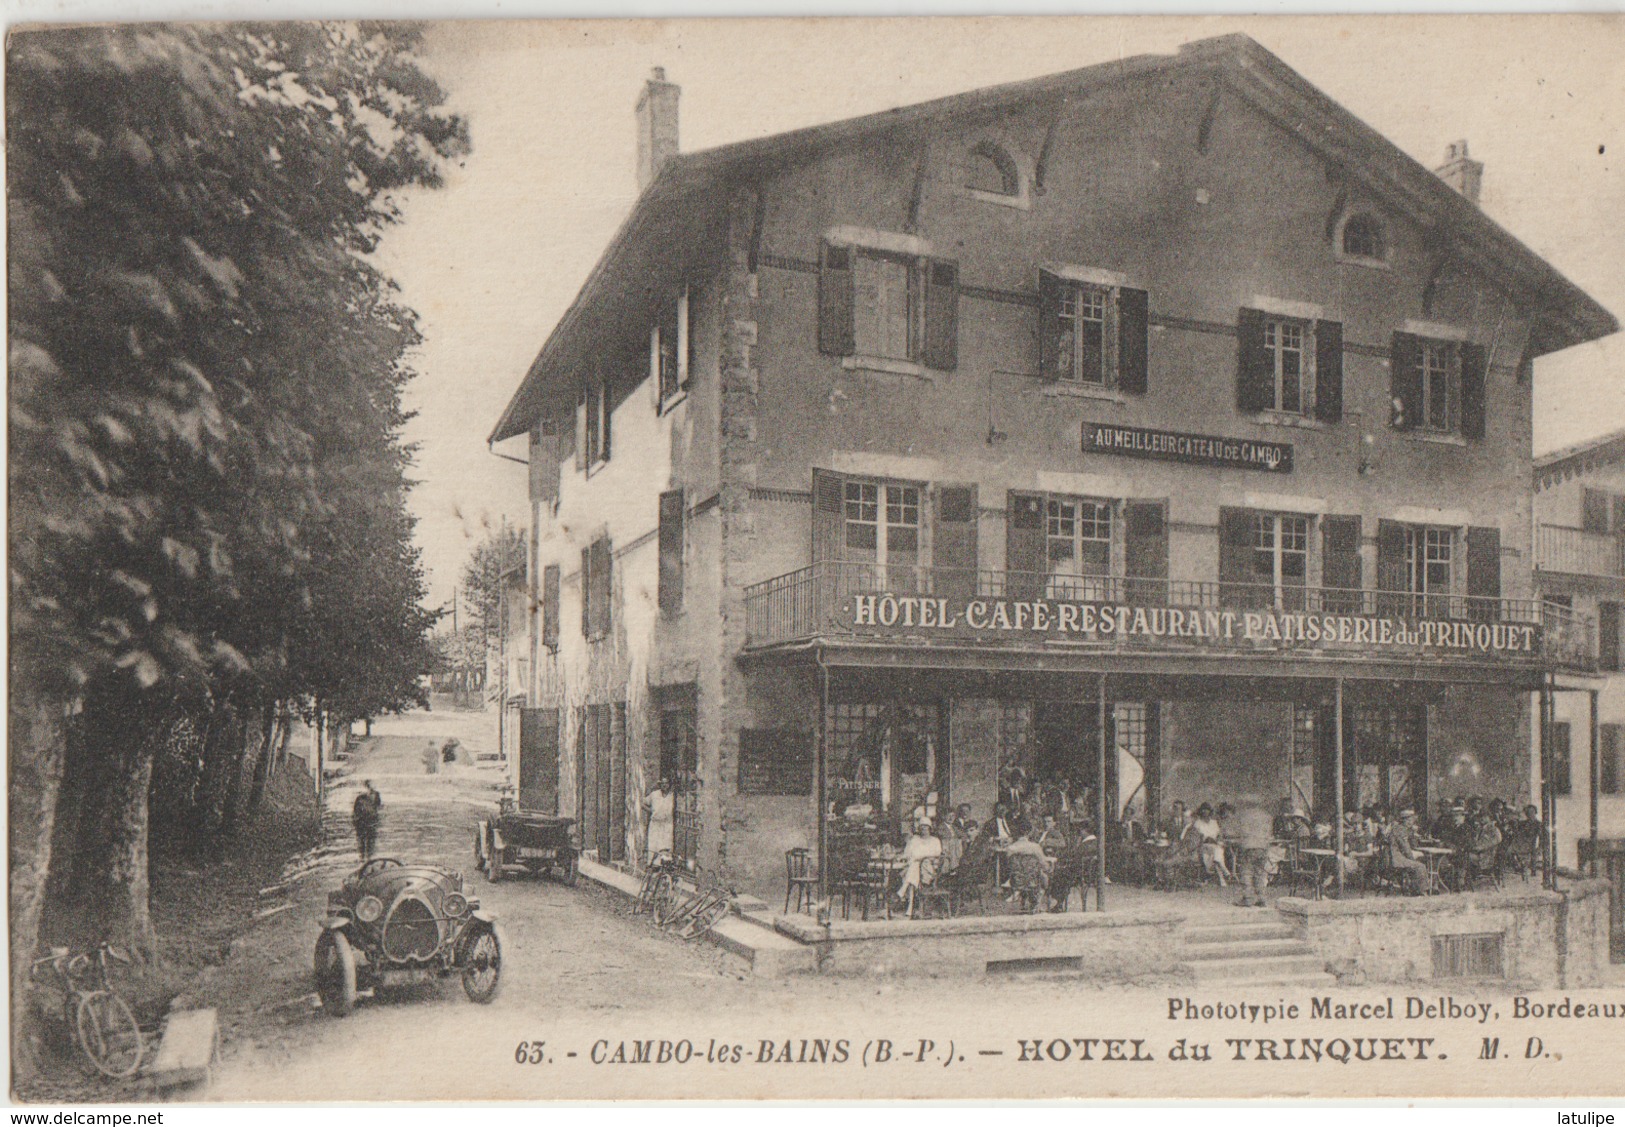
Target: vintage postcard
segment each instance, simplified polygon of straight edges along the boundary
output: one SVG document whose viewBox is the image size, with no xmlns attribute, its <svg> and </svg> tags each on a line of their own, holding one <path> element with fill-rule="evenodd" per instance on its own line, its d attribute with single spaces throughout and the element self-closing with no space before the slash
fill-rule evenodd
<svg viewBox="0 0 1625 1127">
<path fill-rule="evenodd" d="M 1508 17 L 891 19 L 145 24 L 14 29 L 7 41 L 10 1093 L 19 1102 L 1000 1098 L 1625 1097 L 1625 680 L 1620 653 L 1625 584 L 1624 20 L 1617 16 Z"/>
</svg>

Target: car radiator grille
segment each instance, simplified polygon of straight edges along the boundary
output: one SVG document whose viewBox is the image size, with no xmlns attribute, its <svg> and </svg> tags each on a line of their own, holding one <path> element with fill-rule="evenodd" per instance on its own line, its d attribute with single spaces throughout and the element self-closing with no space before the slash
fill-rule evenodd
<svg viewBox="0 0 1625 1127">
<path fill-rule="evenodd" d="M 417 897 L 405 897 L 398 902 L 391 913 L 383 933 L 383 944 L 386 954 L 395 959 L 426 959 L 432 956 L 439 947 L 439 924 L 427 903 Z"/>
</svg>

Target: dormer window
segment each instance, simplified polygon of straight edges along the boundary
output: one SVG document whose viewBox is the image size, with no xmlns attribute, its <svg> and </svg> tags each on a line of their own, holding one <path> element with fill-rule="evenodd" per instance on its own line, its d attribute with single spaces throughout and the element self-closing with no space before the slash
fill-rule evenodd
<svg viewBox="0 0 1625 1127">
<path fill-rule="evenodd" d="M 996 195 L 1014 197 L 1020 195 L 1020 176 L 1016 163 L 1002 147 L 989 142 L 985 142 L 976 146 L 970 153 L 964 186 L 971 190 Z"/>
<path fill-rule="evenodd" d="M 1389 248 L 1384 224 L 1380 218 L 1370 212 L 1361 211 L 1348 213 L 1341 219 L 1335 234 L 1335 247 L 1338 260 L 1364 265 L 1387 266 L 1389 257 Z"/>
</svg>

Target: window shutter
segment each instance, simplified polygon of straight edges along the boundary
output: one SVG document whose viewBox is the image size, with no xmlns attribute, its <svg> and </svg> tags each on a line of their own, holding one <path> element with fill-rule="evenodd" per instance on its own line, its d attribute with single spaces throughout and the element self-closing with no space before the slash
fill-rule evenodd
<svg viewBox="0 0 1625 1127">
<path fill-rule="evenodd" d="M 957 321 L 959 296 L 957 263 L 932 260 L 925 263 L 926 278 L 924 308 L 924 339 L 923 360 L 927 367 L 940 370 L 953 370 L 957 365 Z"/>
<path fill-rule="evenodd" d="M 854 274 L 851 248 L 824 243 L 822 247 L 818 291 L 818 335 L 820 351 L 831 355 L 848 356 L 854 354 Z"/>
<path fill-rule="evenodd" d="M 1316 355 L 1315 394 L 1315 418 L 1331 424 L 1341 421 L 1343 409 L 1343 335 L 1341 322 L 1321 320 L 1315 323 Z"/>
<path fill-rule="evenodd" d="M 1339 613 L 1359 613 L 1362 609 L 1363 568 L 1360 553 L 1362 522 L 1359 516 L 1327 516 L 1322 518 L 1323 547 L 1322 564 L 1322 587 L 1352 594 L 1326 592 L 1324 597 L 1327 610 Z"/>
<path fill-rule="evenodd" d="M 1067 284 L 1053 273 L 1040 269 L 1039 275 L 1039 376 L 1046 381 L 1055 381 L 1070 374 L 1071 355 L 1067 355 L 1065 363 L 1068 370 L 1063 373 L 1061 353 L 1061 307 Z"/>
<path fill-rule="evenodd" d="M 607 758 L 609 762 L 609 784 L 608 807 L 610 859 L 618 861 L 625 858 L 627 830 L 626 819 L 627 810 L 626 777 L 627 744 L 626 731 L 627 712 L 625 701 L 616 701 L 609 710 Z"/>
<path fill-rule="evenodd" d="M 530 453 L 530 492 L 532 503 L 552 505 L 559 497 L 561 442 L 559 435 L 562 423 L 556 416 L 544 415 L 532 435 Z"/>
<path fill-rule="evenodd" d="M 590 639 L 592 635 L 593 619 L 592 601 L 595 585 L 593 578 L 593 556 L 591 546 L 581 549 L 580 593 L 581 597 L 581 627 L 583 636 Z"/>
<path fill-rule="evenodd" d="M 559 646 L 560 636 L 560 567 L 556 563 L 544 566 L 543 577 L 543 643 L 545 648 L 556 652 Z"/>
<path fill-rule="evenodd" d="M 1611 499 L 1609 493 L 1586 487 L 1583 491 L 1582 510 L 1582 527 L 1585 532 L 1597 534 L 1605 534 L 1609 531 Z"/>
<path fill-rule="evenodd" d="M 601 636 L 607 635 L 611 628 L 611 601 L 613 556 L 610 543 L 607 539 L 600 539 L 595 546 L 598 556 L 594 571 L 597 589 L 594 597 L 596 620 L 596 635 Z"/>
<path fill-rule="evenodd" d="M 685 285 L 680 297 L 678 308 L 678 355 L 680 359 L 680 388 L 687 389 L 691 386 L 694 364 L 694 338 L 691 314 L 691 289 Z"/>
<path fill-rule="evenodd" d="M 1483 346 L 1471 343 L 1462 343 L 1460 350 L 1461 380 L 1461 425 L 1463 438 L 1484 439 L 1486 427 L 1486 351 Z"/>
<path fill-rule="evenodd" d="M 1477 621 L 1496 621 L 1499 617 L 1499 602 L 1479 602 L 1474 600 L 1500 600 L 1501 594 L 1500 531 L 1498 527 L 1472 527 L 1467 530 L 1467 559 L 1466 592 L 1469 597 L 1468 616 Z"/>
<path fill-rule="evenodd" d="M 976 484 L 940 487 L 937 500 L 934 550 L 935 594 L 951 599 L 970 599 L 978 592 L 978 496 Z"/>
<path fill-rule="evenodd" d="M 1239 311 L 1237 328 L 1238 344 L 1237 404 L 1239 411 L 1251 413 L 1267 410 L 1273 406 L 1275 399 L 1273 363 L 1264 342 L 1266 315 L 1258 310 L 1244 308 Z"/>
<path fill-rule="evenodd" d="M 1395 425 L 1401 430 L 1413 430 L 1420 424 L 1423 412 L 1421 371 L 1423 352 L 1423 339 L 1411 334 L 1395 332 L 1392 338 L 1390 361 L 1390 384 L 1391 398 L 1399 404 Z"/>
<path fill-rule="evenodd" d="M 1378 520 L 1377 586 L 1380 592 L 1408 592 L 1410 585 L 1405 551 L 1406 547 L 1406 525 L 1398 521 Z M 1382 599 L 1379 595 L 1379 613 L 1389 613 L 1396 609 L 1402 610 L 1410 605 L 1407 599 Z"/>
<path fill-rule="evenodd" d="M 682 610 L 684 575 L 684 491 L 679 489 L 661 494 L 659 504 L 658 541 L 658 604 L 663 614 L 676 614 Z"/>
<path fill-rule="evenodd" d="M 605 381 L 599 385 L 598 396 L 601 409 L 600 421 L 601 433 L 599 461 L 608 462 L 611 456 L 612 422 L 613 411 L 610 385 Z"/>
<path fill-rule="evenodd" d="M 1125 565 L 1129 580 L 1126 593 L 1128 602 L 1142 604 L 1164 604 L 1168 602 L 1165 590 L 1168 571 L 1168 534 L 1164 505 L 1160 502 L 1130 502 L 1125 505 Z"/>
<path fill-rule="evenodd" d="M 1620 656 L 1620 614 L 1621 606 L 1618 602 L 1600 601 L 1598 605 L 1599 664 L 1602 671 L 1608 672 L 1619 671 L 1621 667 Z"/>
<path fill-rule="evenodd" d="M 1043 591 L 1047 574 L 1044 501 L 1043 495 L 1012 492 L 1008 495 L 1007 526 L 1006 593 L 1011 598 L 1026 599 L 1038 597 Z"/>
<path fill-rule="evenodd" d="M 579 392 L 577 408 L 574 415 L 575 423 L 573 430 L 575 437 L 574 446 L 576 472 L 583 472 L 586 466 L 588 433 L 586 420 L 590 400 L 586 384 L 584 381 Z"/>
<path fill-rule="evenodd" d="M 1224 586 L 1250 583 L 1252 578 L 1252 540 L 1251 513 L 1248 509 L 1221 507 L 1220 512 L 1219 535 L 1219 578 L 1221 586 L 1221 603 L 1229 604 L 1248 595 L 1245 588 L 1238 590 L 1233 587 L 1227 594 Z"/>
<path fill-rule="evenodd" d="M 1148 386 L 1148 293 L 1144 290 L 1124 288 L 1119 291 L 1118 387 L 1124 393 L 1145 394 Z"/>
<path fill-rule="evenodd" d="M 813 527 L 812 558 L 814 562 L 841 560 L 844 554 L 844 487 L 846 479 L 844 475 L 821 469 L 813 469 Z"/>
</svg>

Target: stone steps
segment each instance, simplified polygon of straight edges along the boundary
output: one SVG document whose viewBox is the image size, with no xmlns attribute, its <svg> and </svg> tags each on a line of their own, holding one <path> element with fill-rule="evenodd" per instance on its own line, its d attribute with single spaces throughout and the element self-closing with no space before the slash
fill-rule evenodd
<svg viewBox="0 0 1625 1127">
<path fill-rule="evenodd" d="M 1291 924 L 1275 919 L 1256 920 L 1237 917 L 1234 921 L 1189 926 L 1184 930 L 1182 967 L 1202 986 L 1241 985 L 1306 985 L 1324 987 L 1335 985 L 1337 979 L 1325 972 L 1323 959 L 1299 937 Z"/>
</svg>

